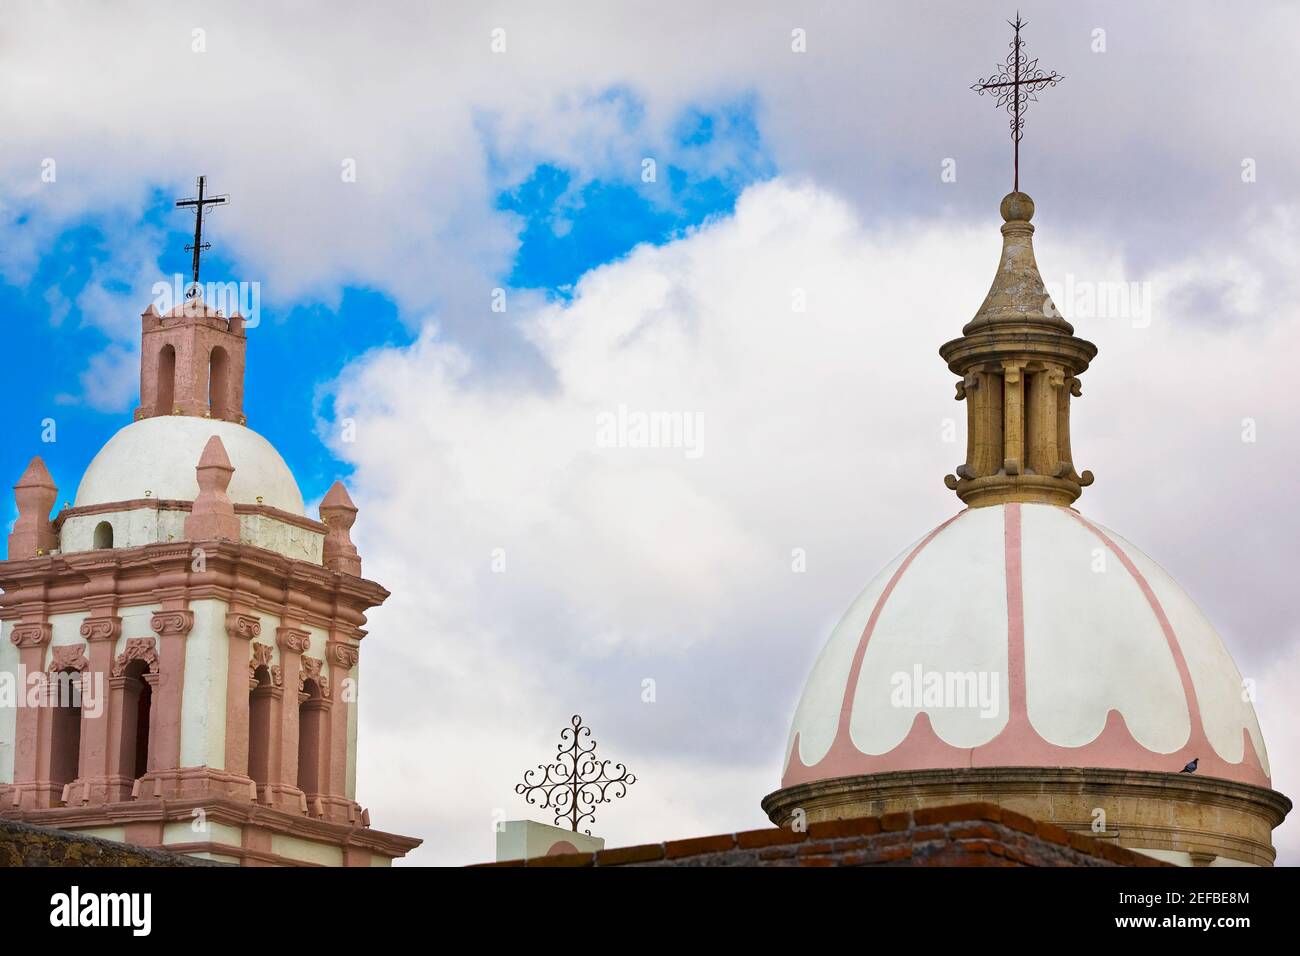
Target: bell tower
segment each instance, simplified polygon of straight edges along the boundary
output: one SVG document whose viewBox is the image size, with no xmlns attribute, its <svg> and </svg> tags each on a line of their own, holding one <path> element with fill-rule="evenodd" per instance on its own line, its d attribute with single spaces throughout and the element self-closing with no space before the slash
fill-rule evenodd
<svg viewBox="0 0 1300 956">
<path fill-rule="evenodd" d="M 162 316 L 152 303 L 142 315 L 140 394 L 141 402 L 135 413 L 136 419 L 178 414 L 243 423 L 243 386 L 245 363 L 246 334 L 243 318 L 238 315 L 225 317 L 196 295 Z"/>
<path fill-rule="evenodd" d="M 243 865 L 388 865 L 421 841 L 372 829 L 369 812 L 357 799 L 358 700 L 366 613 L 390 596 L 381 585 L 363 576 L 362 559 L 350 535 L 359 514 L 344 486 L 336 482 L 320 504 L 319 519 L 307 516 L 294 475 L 270 443 L 244 425 L 245 322 L 237 315 L 224 316 L 195 296 L 163 316 L 152 306 L 142 315 L 141 401 L 134 420 L 111 437 L 87 468 L 72 504 L 49 516 L 59 493 L 45 465 L 35 457 L 14 488 L 19 514 L 0 565 L 0 684 L 18 690 L 13 706 L 0 706 L 0 816 Z"/>
</svg>

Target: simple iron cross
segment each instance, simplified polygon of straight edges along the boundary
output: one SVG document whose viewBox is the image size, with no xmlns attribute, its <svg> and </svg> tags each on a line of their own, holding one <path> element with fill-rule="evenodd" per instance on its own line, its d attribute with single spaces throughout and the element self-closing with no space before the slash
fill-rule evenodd
<svg viewBox="0 0 1300 956">
<path fill-rule="evenodd" d="M 229 195 L 205 196 L 206 176 L 199 176 L 197 181 L 198 197 L 176 201 L 176 207 L 195 207 L 195 230 L 193 243 L 185 247 L 187 251 L 192 251 L 192 277 L 193 287 L 189 294 L 193 294 L 198 287 L 199 279 L 201 252 L 210 248 L 210 243 L 203 242 L 202 237 L 204 206 L 214 206 L 228 204 Z"/>
<path fill-rule="evenodd" d="M 1015 23 L 1008 21 L 1014 30 L 1014 37 L 1005 63 L 999 65 L 997 73 L 972 85 L 971 89 L 982 95 L 987 92 L 995 94 L 997 107 L 1005 107 L 1012 117 L 1010 126 L 1012 134 L 1014 162 L 1014 190 L 1019 192 L 1019 147 L 1024 125 L 1024 113 L 1029 102 L 1037 100 L 1037 93 L 1062 81 L 1065 77 L 1053 71 L 1049 73 L 1038 67 L 1038 59 L 1028 60 L 1024 52 L 1020 31 L 1026 24 L 1017 12 Z"/>
</svg>

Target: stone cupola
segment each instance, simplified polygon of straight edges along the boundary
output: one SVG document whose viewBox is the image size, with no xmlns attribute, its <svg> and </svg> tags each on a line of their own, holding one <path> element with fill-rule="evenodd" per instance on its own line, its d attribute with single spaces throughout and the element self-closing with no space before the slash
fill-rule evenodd
<svg viewBox="0 0 1300 956">
<path fill-rule="evenodd" d="M 941 346 L 940 353 L 952 372 L 960 376 L 955 397 L 968 403 L 968 442 L 966 460 L 944 482 L 970 507 L 1025 501 L 1070 506 L 1093 479 L 1091 472 L 1075 470 L 1070 440 L 1070 399 L 1081 394 L 1079 379 L 1097 353 L 1096 345 L 1074 335 L 1074 328 L 1059 315 L 1039 273 L 1032 244 L 1034 203 L 1027 194 L 1012 191 L 1001 202 L 1003 249 L 993 284 L 975 317 L 963 327 L 962 336 Z"/>
<path fill-rule="evenodd" d="M 152 303 L 142 315 L 141 403 L 135 414 L 135 420 L 175 414 L 216 419 L 244 424 L 243 402 L 246 336 L 244 321 L 238 314 L 227 318 L 196 295 L 162 315 Z"/>
</svg>

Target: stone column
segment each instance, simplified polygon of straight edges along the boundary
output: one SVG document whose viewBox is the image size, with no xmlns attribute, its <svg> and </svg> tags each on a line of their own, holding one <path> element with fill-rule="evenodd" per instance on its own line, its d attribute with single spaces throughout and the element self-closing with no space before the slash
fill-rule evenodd
<svg viewBox="0 0 1300 956">
<path fill-rule="evenodd" d="M 328 792 L 331 798 L 339 798 L 351 804 L 347 788 L 348 743 L 349 718 L 356 701 L 356 697 L 353 672 L 359 661 L 359 647 L 343 640 L 337 636 L 327 644 L 327 660 L 333 706 L 330 716 L 330 747 L 328 759 Z"/>
<path fill-rule="evenodd" d="M 1017 475 L 1021 473 L 1024 456 L 1024 384 L 1021 364 L 1014 362 L 1003 362 L 1004 398 L 1004 444 L 1003 467 L 1007 475 Z"/>
<path fill-rule="evenodd" d="M 225 769 L 228 773 L 249 775 L 249 712 L 251 641 L 262 633 L 260 619 L 254 615 L 237 610 L 233 610 L 225 616 L 228 656 L 225 727 Z"/>
<path fill-rule="evenodd" d="M 15 731 L 12 805 L 28 810 L 38 805 L 37 785 L 43 770 L 48 780 L 48 754 L 42 762 L 38 742 L 42 736 L 41 725 L 48 722 L 51 716 L 44 702 L 44 684 L 40 687 L 40 706 L 29 706 L 35 694 L 29 681 L 36 675 L 41 675 L 35 679 L 43 681 L 45 651 L 52 638 L 52 625 L 44 621 L 16 623 L 10 634 L 10 640 L 19 649 L 19 672 L 24 678 L 23 685 L 16 689 L 23 697 L 23 705 L 17 709 Z"/>
<path fill-rule="evenodd" d="M 331 719 L 332 707 L 329 668 L 325 662 L 304 656 L 301 660 L 299 706 L 299 777 L 304 776 L 303 771 L 308 770 L 307 779 L 312 782 L 305 788 L 310 816 L 326 816 L 329 788 L 332 727 Z M 315 682 L 320 695 L 312 699 L 306 691 L 307 680 Z M 311 736 L 306 736 L 310 730 L 304 727 L 303 716 L 311 718 Z"/>
<path fill-rule="evenodd" d="M 277 644 L 279 648 L 283 685 L 288 699 L 282 702 L 279 739 L 279 762 L 271 768 L 275 785 L 272 789 L 276 797 L 274 803 L 281 808 L 306 812 L 306 802 L 302 792 L 297 786 L 299 727 L 299 691 L 302 655 L 310 646 L 310 636 L 307 631 L 289 626 L 277 627 Z"/>
<path fill-rule="evenodd" d="M 117 770 L 115 756 L 118 740 L 113 734 L 114 721 L 120 722 L 120 714 L 114 714 L 121 705 L 120 697 L 114 701 L 111 684 L 114 648 L 122 630 L 122 620 L 117 615 L 90 616 L 80 626 L 80 634 L 87 640 L 89 665 L 87 673 L 89 680 L 98 685 L 95 690 L 101 697 L 101 710 L 97 717 L 87 713 L 84 698 L 81 737 L 81 750 L 78 789 L 88 803 L 100 803 L 122 798 L 117 796 L 113 778 Z"/>
<path fill-rule="evenodd" d="M 1062 370 L 1049 367 L 1033 373 L 1029 378 L 1026 416 L 1029 421 L 1030 446 L 1027 450 L 1028 463 L 1038 475 L 1055 477 L 1060 461 L 1057 437 L 1058 413 L 1058 393 L 1064 382 Z"/>
<path fill-rule="evenodd" d="M 180 769 L 180 755 L 186 638 L 193 628 L 194 614 L 186 608 L 174 608 L 154 612 L 150 627 L 158 636 L 159 670 L 152 703 L 149 769 L 150 773 Z"/>
</svg>

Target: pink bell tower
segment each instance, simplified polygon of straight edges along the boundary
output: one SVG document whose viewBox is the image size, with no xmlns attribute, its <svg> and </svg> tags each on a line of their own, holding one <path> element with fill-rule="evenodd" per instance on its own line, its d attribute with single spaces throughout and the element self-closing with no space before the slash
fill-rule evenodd
<svg viewBox="0 0 1300 956">
<path fill-rule="evenodd" d="M 389 597 L 383 586 L 362 576 L 362 561 L 349 535 L 358 511 L 341 483 L 335 483 L 320 505 L 319 520 L 307 516 L 296 480 L 272 445 L 245 425 L 243 395 L 246 331 L 240 316 L 225 317 L 197 298 L 161 315 L 152 305 L 142 316 L 141 402 L 133 420 L 110 439 L 87 467 L 72 505 L 49 517 L 58 492 L 41 458 L 34 458 L 13 489 L 19 513 L 0 572 L 0 678 L 19 691 L 13 706 L 0 706 L 0 816 L 243 865 L 388 865 L 421 841 L 376 830 L 356 796 L 357 707 L 366 612 Z"/>
</svg>

